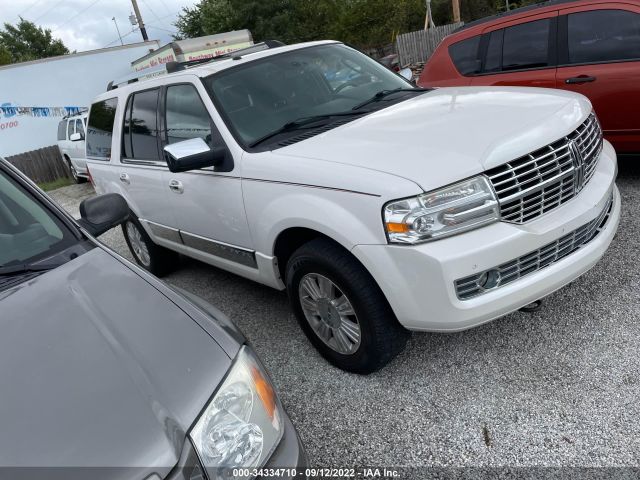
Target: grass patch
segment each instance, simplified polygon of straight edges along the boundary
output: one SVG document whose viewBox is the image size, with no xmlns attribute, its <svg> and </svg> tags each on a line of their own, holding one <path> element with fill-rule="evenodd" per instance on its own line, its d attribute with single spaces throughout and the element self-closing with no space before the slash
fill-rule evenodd
<svg viewBox="0 0 640 480">
<path fill-rule="evenodd" d="M 51 182 L 38 183 L 38 185 L 41 189 L 45 191 L 49 191 L 57 189 L 63 187 L 68 186 L 74 183 L 71 178 L 60 178 L 56 180 Z"/>
</svg>

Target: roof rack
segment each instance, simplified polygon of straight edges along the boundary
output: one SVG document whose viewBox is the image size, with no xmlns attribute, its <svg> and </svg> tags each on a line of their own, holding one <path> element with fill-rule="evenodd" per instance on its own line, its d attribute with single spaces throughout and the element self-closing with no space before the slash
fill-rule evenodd
<svg viewBox="0 0 640 480">
<path fill-rule="evenodd" d="M 534 4 L 517 8 L 486 17 L 466 23 L 454 31 L 455 32 L 466 30 L 473 27 L 495 20 L 495 19 L 507 17 L 528 11 L 560 4 L 576 2 L 580 0 L 541 0 Z"/>
<path fill-rule="evenodd" d="M 279 47 L 285 46 L 285 44 L 277 40 L 266 40 L 248 47 L 212 57 L 199 59 L 189 60 L 181 62 L 171 61 L 152 69 L 145 69 L 110 82 L 107 86 L 107 91 L 115 89 L 120 85 L 138 82 L 143 77 L 151 77 L 178 72 L 193 67 L 221 60 L 230 58 L 234 60 L 239 60 L 245 55 Z"/>
</svg>

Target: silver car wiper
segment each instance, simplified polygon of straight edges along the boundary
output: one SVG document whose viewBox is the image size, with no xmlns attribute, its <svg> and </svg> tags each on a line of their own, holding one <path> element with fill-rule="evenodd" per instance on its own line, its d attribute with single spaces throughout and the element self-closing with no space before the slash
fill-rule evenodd
<svg viewBox="0 0 640 480">
<path fill-rule="evenodd" d="M 35 273 L 48 271 L 56 268 L 61 265 L 60 263 L 54 264 L 31 264 L 23 263 L 21 264 L 17 264 L 6 266 L 0 267 L 0 276 L 9 276 L 18 275 L 26 273 Z"/>
</svg>

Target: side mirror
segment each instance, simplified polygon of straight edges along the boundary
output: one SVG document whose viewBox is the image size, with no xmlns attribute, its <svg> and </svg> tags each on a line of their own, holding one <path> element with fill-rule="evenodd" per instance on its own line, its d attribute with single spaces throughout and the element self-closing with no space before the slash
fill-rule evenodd
<svg viewBox="0 0 640 480">
<path fill-rule="evenodd" d="M 199 137 L 164 146 L 164 150 L 169 170 L 174 173 L 195 170 L 207 167 L 215 167 L 223 164 L 226 157 L 226 147 L 211 149 L 203 139 Z"/>
<path fill-rule="evenodd" d="M 413 77 L 413 73 L 411 69 L 409 68 L 404 68 L 398 72 L 400 76 L 401 76 L 406 79 L 406 80 L 411 81 Z"/>
<path fill-rule="evenodd" d="M 123 223 L 128 219 L 130 214 L 128 205 L 125 199 L 120 195 L 116 193 L 109 193 L 85 199 L 80 205 L 80 211 L 81 219 L 77 222 L 93 236 L 96 237 L 117 226 Z"/>
<path fill-rule="evenodd" d="M 78 132 L 71 134 L 69 138 L 70 140 L 70 141 L 74 142 L 78 141 L 83 140 L 83 137 L 81 133 Z"/>
</svg>

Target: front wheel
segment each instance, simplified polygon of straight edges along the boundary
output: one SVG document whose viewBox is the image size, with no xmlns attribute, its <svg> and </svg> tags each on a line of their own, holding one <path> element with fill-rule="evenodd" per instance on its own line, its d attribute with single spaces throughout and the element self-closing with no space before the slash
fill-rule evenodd
<svg viewBox="0 0 640 480">
<path fill-rule="evenodd" d="M 370 373 L 383 367 L 403 350 L 410 333 L 399 324 L 383 293 L 369 273 L 351 254 L 335 243 L 327 239 L 316 239 L 300 247 L 292 256 L 287 265 L 286 282 L 289 297 L 301 327 L 311 342 L 328 361 L 343 370 L 364 374 Z"/>
<path fill-rule="evenodd" d="M 86 178 L 79 176 L 77 170 L 71 161 L 68 162 L 68 163 L 70 171 L 72 178 L 76 184 L 78 184 L 86 182 Z"/>
<path fill-rule="evenodd" d="M 163 276 L 171 272 L 176 269 L 179 263 L 179 255 L 175 252 L 167 249 L 154 243 L 136 218 L 133 216 L 122 225 L 123 233 L 127 244 L 133 257 L 138 264 L 151 273 L 157 276 Z"/>
</svg>

